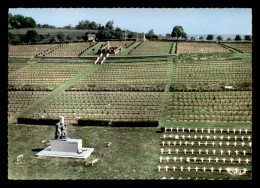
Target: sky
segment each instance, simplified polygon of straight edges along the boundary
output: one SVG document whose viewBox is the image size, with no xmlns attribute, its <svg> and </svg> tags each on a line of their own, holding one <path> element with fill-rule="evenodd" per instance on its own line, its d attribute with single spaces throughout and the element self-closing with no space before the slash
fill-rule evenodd
<svg viewBox="0 0 260 188">
<path fill-rule="evenodd" d="M 155 34 L 160 34 L 164 36 L 168 33 L 170 34 L 174 26 L 178 25 L 182 26 L 184 30 L 188 35 L 197 34 L 217 34 L 221 35 L 228 34 L 233 34 L 252 35 L 252 9 L 246 8 L 29 8 L 10 8 L 9 11 L 12 15 L 19 14 L 27 17 L 31 17 L 39 24 L 45 24 L 54 25 L 57 27 L 62 27 L 70 24 L 73 26 L 77 25 L 79 21 L 84 20 L 94 21 L 99 24 L 104 25 L 110 20 L 114 20 L 114 27 L 119 27 L 122 29 L 127 29 L 131 31 L 147 33 L 149 30 L 153 29 Z"/>
</svg>

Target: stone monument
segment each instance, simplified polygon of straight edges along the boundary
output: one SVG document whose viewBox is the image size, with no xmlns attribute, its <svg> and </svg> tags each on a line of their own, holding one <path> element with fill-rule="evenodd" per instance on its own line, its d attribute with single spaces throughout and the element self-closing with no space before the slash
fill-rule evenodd
<svg viewBox="0 0 260 188">
<path fill-rule="evenodd" d="M 50 141 L 50 146 L 47 147 L 35 155 L 62 157 L 82 158 L 86 158 L 90 156 L 90 155 L 94 150 L 94 148 L 83 148 L 82 145 L 82 139 L 76 139 L 68 138 L 67 135 L 67 125 L 64 121 L 64 117 L 60 117 L 59 121 L 56 125 L 55 138 L 51 140 Z"/>
</svg>

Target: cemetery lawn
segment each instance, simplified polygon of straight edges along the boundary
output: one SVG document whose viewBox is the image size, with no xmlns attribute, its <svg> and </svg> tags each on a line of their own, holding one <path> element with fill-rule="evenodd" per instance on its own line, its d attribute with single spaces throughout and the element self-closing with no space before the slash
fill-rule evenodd
<svg viewBox="0 0 260 188">
<path fill-rule="evenodd" d="M 50 126 L 44 125 L 40 126 L 20 124 L 16 125 L 9 124 L 8 139 L 8 179 L 71 179 L 158 179 L 158 172 L 156 168 L 159 157 L 159 144 L 160 140 L 157 128 L 139 128 L 135 127 L 131 128 L 121 127 L 82 127 L 68 126 L 68 136 L 72 138 L 81 138 L 83 141 L 83 147 L 93 147 L 95 150 L 88 159 L 76 159 L 52 157 L 36 157 L 36 153 L 48 146 L 49 139 L 54 138 L 55 126 Z M 92 166 L 86 163 L 97 158 L 98 162 Z M 22 154 L 25 156 L 20 161 L 16 162 L 16 157 Z M 108 148 L 106 142 L 112 142 Z"/>
</svg>

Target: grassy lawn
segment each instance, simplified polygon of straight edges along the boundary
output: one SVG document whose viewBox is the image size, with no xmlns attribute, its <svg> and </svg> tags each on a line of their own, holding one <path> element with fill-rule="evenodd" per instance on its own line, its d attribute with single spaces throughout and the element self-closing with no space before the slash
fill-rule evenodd
<svg viewBox="0 0 260 188">
<path fill-rule="evenodd" d="M 36 153 L 47 146 L 47 142 L 42 143 L 43 140 L 49 140 L 54 138 L 55 126 L 15 125 L 10 125 L 8 133 L 8 178 L 11 179 L 157 179 L 158 172 L 156 166 L 159 156 L 159 135 L 156 134 L 157 128 L 127 128 L 123 127 L 119 128 L 105 127 L 68 127 L 68 136 L 71 138 L 82 138 L 83 142 L 83 147 L 93 147 L 95 150 L 88 159 L 77 159 L 46 157 L 36 157 Z M 98 162 L 93 166 L 87 164 L 88 161 L 98 158 Z M 18 162 L 16 162 L 16 157 L 22 154 L 25 156 Z M 111 142 L 111 146 L 107 147 L 106 142 Z"/>
</svg>

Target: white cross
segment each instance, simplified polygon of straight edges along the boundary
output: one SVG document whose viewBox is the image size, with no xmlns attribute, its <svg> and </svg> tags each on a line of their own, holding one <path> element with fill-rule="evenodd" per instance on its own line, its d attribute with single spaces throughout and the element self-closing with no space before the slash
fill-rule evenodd
<svg viewBox="0 0 260 188">
<path fill-rule="evenodd" d="M 173 128 L 171 127 L 170 129 L 172 133 Z"/>
<path fill-rule="evenodd" d="M 167 155 L 166 159 L 167 163 L 169 161 L 169 157 Z"/>
<path fill-rule="evenodd" d="M 185 135 L 182 135 L 182 139 L 185 139 Z"/>
<path fill-rule="evenodd" d="M 246 135 L 248 130 L 246 129 L 245 129 L 245 130 Z"/>
<path fill-rule="evenodd" d="M 179 150 L 177 149 L 175 150 L 178 155 Z"/>
<path fill-rule="evenodd" d="M 205 143 L 205 146 L 209 145 L 208 144 L 207 140 Z"/>
<path fill-rule="evenodd" d="M 241 159 L 239 157 L 238 160 L 239 164 L 241 161 Z"/>
<path fill-rule="evenodd" d="M 249 161 L 248 157 L 245 161 L 246 161 L 247 164 Z"/>
<path fill-rule="evenodd" d="M 234 139 L 237 140 L 237 136 L 234 136 Z"/>
<path fill-rule="evenodd" d="M 184 152 L 185 155 L 187 150 L 186 149 L 183 150 Z"/>
<path fill-rule="evenodd" d="M 164 153 L 164 149 L 161 149 L 161 153 L 163 154 Z"/>
<path fill-rule="evenodd" d="M 213 136 L 214 141 L 216 138 L 216 136 Z"/>
<path fill-rule="evenodd" d="M 211 158 L 209 156 L 208 160 L 210 164 L 211 161 Z"/>
<path fill-rule="evenodd" d="M 172 179 L 174 179 L 174 177 L 169 178 Z"/>
<path fill-rule="evenodd" d="M 229 156 L 231 152 L 231 151 L 229 149 L 227 152 Z"/>
<path fill-rule="evenodd" d="M 163 147 L 165 143 L 165 142 L 164 140 L 162 143 Z"/>
<path fill-rule="evenodd" d="M 214 169 L 213 167 L 209 168 L 211 169 L 211 173 L 212 171 L 213 173 Z"/>
<path fill-rule="evenodd" d="M 168 149 L 168 154 L 171 154 L 171 149 Z"/>
<path fill-rule="evenodd" d="M 216 132 L 216 129 L 213 129 L 214 133 Z"/>
<path fill-rule="evenodd" d="M 226 145 L 229 146 L 229 142 L 226 142 Z"/>
<path fill-rule="evenodd" d="M 200 139 L 203 139 L 203 136 L 201 134 Z"/>
<path fill-rule="evenodd" d="M 203 167 L 203 171 L 205 172 L 206 171 L 206 167 Z"/>
<path fill-rule="evenodd" d="M 251 141 L 250 143 L 249 141 L 248 146 L 251 147 L 252 145 Z"/>
<path fill-rule="evenodd" d="M 201 159 L 200 157 L 201 162 L 205 161 L 204 160 L 203 156 Z"/>
<path fill-rule="evenodd" d="M 236 129 L 233 129 L 233 133 L 237 132 L 236 131 Z"/>
<path fill-rule="evenodd" d="M 195 156 L 193 159 L 195 163 L 197 158 Z"/>
<path fill-rule="evenodd" d="M 223 150 L 220 150 L 221 156 L 223 154 Z"/>
<path fill-rule="evenodd" d="M 212 143 L 212 146 L 216 145 L 215 144 L 214 140 Z"/>
<path fill-rule="evenodd" d="M 225 164 L 226 159 L 224 158 L 222 158 L 222 160 Z"/>
<path fill-rule="evenodd" d="M 170 147 L 170 143 L 172 142 L 169 141 L 167 142 Z"/>
<path fill-rule="evenodd" d="M 183 126 L 182 130 L 184 133 L 185 128 Z"/>
<path fill-rule="evenodd" d="M 173 157 L 174 162 L 176 162 L 177 158 L 178 157 Z"/>
<path fill-rule="evenodd" d="M 161 155 L 160 157 L 160 161 L 161 163 L 163 159 Z"/>
<path fill-rule="evenodd" d="M 219 142 L 219 145 L 222 146 L 222 142 Z"/>
<path fill-rule="evenodd" d="M 210 133 L 210 130 L 212 129 L 208 129 L 208 133 Z"/>
<path fill-rule="evenodd" d="M 217 158 L 215 158 L 216 163 L 218 163 L 219 159 Z"/>
<path fill-rule="evenodd" d="M 199 148 L 199 154 L 201 154 L 201 150 Z"/>
<path fill-rule="evenodd" d="M 199 168 L 196 166 L 195 171 L 196 169 L 196 173 L 197 172 Z"/>
<path fill-rule="evenodd" d="M 201 142 L 200 144 L 200 141 L 198 143 L 200 147 Z"/>
<path fill-rule="evenodd" d="M 222 130 L 223 130 L 221 127 L 220 131 L 222 134 Z"/>
<path fill-rule="evenodd" d="M 186 140 L 185 143 L 186 147 L 188 144 L 188 142 Z"/>
<path fill-rule="evenodd" d="M 194 139 L 197 139 L 197 136 L 195 134 Z"/>
<path fill-rule="evenodd" d="M 175 171 L 176 167 L 174 165 L 173 167 L 173 171 Z"/>
<path fill-rule="evenodd" d="M 195 128 L 195 132 L 197 132 L 197 128 Z"/>
<path fill-rule="evenodd" d="M 237 146 L 237 142 L 235 142 L 232 144 L 236 147 Z"/>
<path fill-rule="evenodd" d="M 187 162 L 190 162 L 190 158 L 188 156 L 186 159 Z"/>
<path fill-rule="evenodd" d="M 190 135 L 187 136 L 190 140 L 191 136 Z"/>
<path fill-rule="evenodd" d="M 188 128 L 188 132 L 190 132 L 190 128 Z"/>
<path fill-rule="evenodd" d="M 243 170 L 243 173 L 246 173 L 247 171 L 247 169 L 245 167 Z"/>
<path fill-rule="evenodd" d="M 172 136 L 174 135 L 169 135 L 170 138 L 174 137 Z"/>
<path fill-rule="evenodd" d="M 244 156 L 246 153 L 246 151 L 244 149 L 243 152 Z"/>
<path fill-rule="evenodd" d="M 176 145 L 176 141 L 173 142 L 174 146 Z"/>
<path fill-rule="evenodd" d="M 169 167 L 167 166 L 165 166 L 165 167 L 165 168 L 167 172 Z"/>
<path fill-rule="evenodd" d="M 222 134 L 220 137 L 221 141 L 223 138 Z"/>
<path fill-rule="evenodd" d="M 220 166 L 218 170 L 219 170 L 220 173 L 222 170 L 222 168 Z"/>
<path fill-rule="evenodd" d="M 239 151 L 237 150 L 236 149 L 235 154 L 238 155 Z"/>
<path fill-rule="evenodd" d="M 179 157 L 179 158 L 182 163 L 183 158 L 184 157 Z"/>
<path fill-rule="evenodd" d="M 159 167 L 158 165 L 158 171 L 162 170 L 161 169 L 160 165 Z"/>
<path fill-rule="evenodd" d="M 177 126 L 176 130 L 178 133 L 179 128 Z"/>
<path fill-rule="evenodd" d="M 164 140 L 166 137 L 166 135 L 163 135 Z"/>
<path fill-rule="evenodd" d="M 230 161 L 232 164 L 234 159 L 232 157 L 231 159 L 230 157 Z"/>
<path fill-rule="evenodd" d="M 227 136 L 228 140 L 230 139 L 230 136 Z"/>
<path fill-rule="evenodd" d="M 244 140 L 244 136 L 241 136 L 241 139 Z"/>
<path fill-rule="evenodd" d="M 214 156 L 216 152 L 215 148 L 213 151 L 212 149 L 213 154 Z"/>
<path fill-rule="evenodd" d="M 241 146 L 244 147 L 245 143 L 243 142 L 242 141 Z"/>
<path fill-rule="evenodd" d="M 188 171 L 190 171 L 191 167 L 187 167 Z"/>
<path fill-rule="evenodd" d="M 201 132 L 203 133 L 204 129 L 205 128 L 201 128 Z"/>
<path fill-rule="evenodd" d="M 183 171 L 184 167 L 183 169 L 183 165 L 182 167 L 181 165 L 180 170 Z"/>
<path fill-rule="evenodd" d="M 229 133 L 229 129 L 227 129 L 227 133 Z"/>
<path fill-rule="evenodd" d="M 208 139 L 212 138 L 210 136 L 206 136 L 207 140 Z"/>
<path fill-rule="evenodd" d="M 191 152 L 193 155 L 194 150 L 192 148 Z"/>
<path fill-rule="evenodd" d="M 240 129 L 239 129 L 239 130 L 240 135 L 242 130 Z"/>
<path fill-rule="evenodd" d="M 179 145 L 181 146 L 182 145 L 182 141 L 179 141 Z"/>
</svg>

